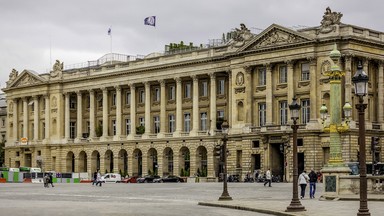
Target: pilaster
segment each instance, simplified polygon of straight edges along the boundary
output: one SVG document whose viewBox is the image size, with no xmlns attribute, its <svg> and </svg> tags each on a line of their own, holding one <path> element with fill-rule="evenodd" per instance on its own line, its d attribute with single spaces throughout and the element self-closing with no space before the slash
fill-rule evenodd
<svg viewBox="0 0 384 216">
<path fill-rule="evenodd" d="M 215 73 L 211 73 L 209 74 L 210 78 L 210 131 L 211 135 L 215 135 L 216 133 L 216 110 L 217 112 L 216 105 L 216 83 L 216 77 Z"/>
<path fill-rule="evenodd" d="M 182 113 L 182 81 L 180 77 L 176 77 L 178 78 L 175 78 L 176 84 L 176 129 L 174 133 L 173 134 L 174 137 L 179 137 L 181 132 L 182 132 L 182 118 L 183 120 Z"/>
<path fill-rule="evenodd" d="M 193 81 L 193 111 L 192 120 L 193 118 L 192 130 L 190 133 L 191 136 L 196 136 L 198 135 L 199 127 L 199 102 L 198 83 L 198 79 L 196 75 L 192 75 L 194 76 L 191 76 Z"/>
<path fill-rule="evenodd" d="M 121 90 L 121 86 L 115 86 L 116 92 L 116 134 L 113 139 L 116 141 L 118 141 L 121 139 L 122 123 L 122 103 Z"/>
<path fill-rule="evenodd" d="M 75 142 L 78 143 L 82 142 L 81 141 L 82 135 L 82 111 L 83 113 L 82 106 L 82 92 L 80 91 L 76 91 L 77 97 L 77 130 Z"/>
</svg>

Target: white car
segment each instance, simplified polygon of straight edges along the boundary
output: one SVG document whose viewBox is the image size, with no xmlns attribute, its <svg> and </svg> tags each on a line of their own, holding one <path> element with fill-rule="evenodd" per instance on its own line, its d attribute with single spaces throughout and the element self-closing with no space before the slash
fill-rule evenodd
<svg viewBox="0 0 384 216">
<path fill-rule="evenodd" d="M 108 182 L 112 182 L 117 183 L 121 181 L 121 175 L 116 173 L 107 173 L 101 177 L 101 181 L 104 183 Z"/>
</svg>

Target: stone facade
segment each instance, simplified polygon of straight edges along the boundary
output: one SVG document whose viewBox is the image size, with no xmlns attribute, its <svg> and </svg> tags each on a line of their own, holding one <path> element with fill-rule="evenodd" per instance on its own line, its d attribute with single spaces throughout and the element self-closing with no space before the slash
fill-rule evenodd
<svg viewBox="0 0 384 216">
<path fill-rule="evenodd" d="M 329 70 L 332 62 L 328 55 L 335 43 L 342 54 L 340 66 L 345 73 L 340 103 L 350 102 L 353 107 L 357 103 L 351 80 L 359 62 L 363 63 L 365 72 L 369 75 L 369 95 L 366 100 L 368 107 L 366 114 L 367 144 L 369 149 L 370 136 L 382 136 L 384 129 L 384 73 L 383 69 L 384 33 L 341 23 L 341 14 L 327 11 L 319 27 L 294 30 L 274 24 L 258 34 L 252 34 L 243 23 L 231 40 L 218 46 L 198 49 L 173 54 L 151 55 L 140 59 L 106 62 L 81 68 L 65 70 L 62 62 L 57 61 L 50 73 L 38 74 L 29 70 L 11 72 L 7 87 L 3 89 L 7 96 L 7 136 L 5 165 L 9 167 L 26 166 L 41 166 L 45 170 L 54 170 L 58 172 L 93 172 L 98 168 L 103 172 L 122 172 L 131 175 L 144 175 L 150 172 L 156 172 L 161 175 L 171 173 L 178 175 L 185 169 L 190 177 L 198 172 L 209 177 L 217 177 L 223 168 L 214 154 L 214 146 L 221 142 L 220 126 L 224 118 L 230 125 L 228 146 L 228 174 L 242 174 L 270 168 L 275 175 L 285 176 L 290 181 L 292 174 L 292 133 L 290 115 L 288 107 L 295 95 L 301 105 L 300 125 L 298 139 L 299 169 L 320 169 L 327 164 L 329 156 L 329 133 L 323 131 L 319 111 L 323 102 L 329 106 L 330 84 L 325 72 Z M 343 161 L 348 162 L 357 161 L 357 110 L 353 109 L 350 130 L 342 134 Z M 139 125 L 143 125 L 145 130 L 135 130 Z M 367 153 L 367 162 L 372 157 Z"/>
</svg>

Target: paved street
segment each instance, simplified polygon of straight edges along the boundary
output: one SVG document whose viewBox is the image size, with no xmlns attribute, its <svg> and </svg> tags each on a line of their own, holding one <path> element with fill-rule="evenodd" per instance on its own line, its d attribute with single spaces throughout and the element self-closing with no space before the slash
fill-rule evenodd
<svg viewBox="0 0 384 216">
<path fill-rule="evenodd" d="M 229 194 L 233 197 L 233 201 L 217 201 L 222 191 L 222 183 L 180 183 L 158 184 L 117 184 L 111 183 L 98 187 L 87 184 L 56 184 L 54 188 L 44 188 L 42 184 L 22 183 L 0 184 L 0 209 L 1 215 L 11 215 L 15 216 L 28 215 L 90 215 L 94 216 L 101 215 L 158 215 L 162 216 L 183 215 L 194 215 L 225 216 L 229 215 L 258 216 L 267 215 L 253 211 L 265 210 L 276 215 L 284 215 L 284 210 L 289 204 L 292 197 L 292 183 L 274 183 L 271 188 L 265 187 L 260 183 L 229 183 Z M 359 205 L 359 201 L 322 201 L 306 197 L 302 202 L 308 211 L 296 215 L 316 215 L 325 216 L 330 215 L 347 216 L 356 215 Z M 368 206 L 372 216 L 381 215 L 384 210 L 384 202 L 377 202 L 369 201 Z M 202 204 L 225 205 L 221 207 L 210 207 L 197 204 Z M 316 197 L 321 196 L 322 184 L 318 184 L 318 192 Z M 234 209 L 242 207 L 252 211 Z"/>
</svg>

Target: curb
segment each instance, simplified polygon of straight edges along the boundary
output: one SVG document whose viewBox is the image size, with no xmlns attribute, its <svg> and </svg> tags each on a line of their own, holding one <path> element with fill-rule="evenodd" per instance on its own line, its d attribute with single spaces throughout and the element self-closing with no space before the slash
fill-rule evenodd
<svg viewBox="0 0 384 216">
<path fill-rule="evenodd" d="M 256 212 L 267 214 L 270 214 L 278 216 L 298 216 L 295 214 L 293 214 L 285 212 L 271 210 L 265 209 L 260 209 L 248 207 L 239 206 L 237 205 L 230 205 L 213 203 L 203 202 L 198 202 L 198 205 L 213 207 L 218 207 L 234 209 L 241 210 Z"/>
</svg>

